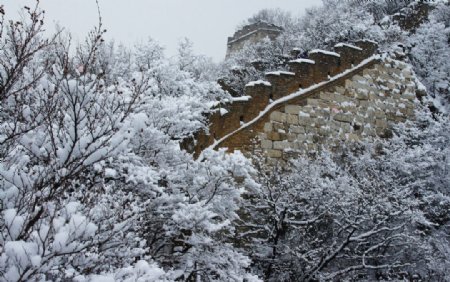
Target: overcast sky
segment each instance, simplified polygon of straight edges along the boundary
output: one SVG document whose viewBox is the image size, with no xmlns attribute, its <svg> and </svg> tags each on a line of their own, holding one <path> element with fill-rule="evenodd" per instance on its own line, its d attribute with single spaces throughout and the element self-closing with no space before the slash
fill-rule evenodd
<svg viewBox="0 0 450 282">
<path fill-rule="evenodd" d="M 183 37 L 189 38 L 194 44 L 195 53 L 211 56 L 216 61 L 222 60 L 225 55 L 227 37 L 234 33 L 236 26 L 263 8 L 280 8 L 290 12 L 294 15 L 302 14 L 305 8 L 320 5 L 321 0 L 99 0 L 104 27 L 108 30 L 106 38 L 130 45 L 138 41 L 144 41 L 149 37 L 155 39 L 166 48 L 166 54 L 170 56 L 175 54 L 178 41 Z M 97 24 L 98 18 L 95 0 L 41 0 L 41 7 L 46 10 L 47 28 L 52 30 L 56 22 L 71 31 L 76 39 L 83 39 L 84 35 Z M 32 5 L 33 0 L 3 0 L 8 16 L 15 14 L 22 5 Z"/>
</svg>

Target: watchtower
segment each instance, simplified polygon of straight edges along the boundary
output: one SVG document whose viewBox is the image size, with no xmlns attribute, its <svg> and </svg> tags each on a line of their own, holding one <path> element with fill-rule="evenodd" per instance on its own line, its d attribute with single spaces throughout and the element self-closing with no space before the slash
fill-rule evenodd
<svg viewBox="0 0 450 282">
<path fill-rule="evenodd" d="M 236 32 L 232 37 L 228 37 L 227 50 L 226 57 L 228 57 L 232 54 L 242 49 L 246 43 L 256 43 L 262 40 L 267 37 L 271 40 L 273 40 L 277 37 L 283 32 L 283 28 L 277 26 L 266 22 L 257 22 L 245 26 Z"/>
</svg>

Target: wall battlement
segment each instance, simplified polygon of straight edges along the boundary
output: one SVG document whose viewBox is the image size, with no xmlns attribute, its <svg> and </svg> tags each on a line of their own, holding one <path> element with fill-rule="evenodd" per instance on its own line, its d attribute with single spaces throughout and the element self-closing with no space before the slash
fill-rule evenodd
<svg viewBox="0 0 450 282">
<path fill-rule="evenodd" d="M 349 69 L 373 55 L 377 49 L 377 43 L 370 41 L 357 41 L 353 45 L 345 44 L 337 44 L 333 52 L 321 50 L 314 50 L 309 53 L 308 59 L 299 59 L 290 61 L 289 64 L 290 71 L 268 72 L 265 76 L 265 80 L 252 82 L 246 85 L 244 96 L 249 98 L 239 98 L 226 104 L 221 104 L 217 106 L 217 110 L 209 116 L 209 133 L 201 132 L 197 134 L 195 148 L 191 148 L 185 143 L 183 147 L 198 154 L 204 149 L 211 145 L 217 140 L 238 129 L 241 125 L 250 121 L 256 117 L 272 102 L 284 97 L 297 91 L 328 80 L 332 77 Z"/>
</svg>

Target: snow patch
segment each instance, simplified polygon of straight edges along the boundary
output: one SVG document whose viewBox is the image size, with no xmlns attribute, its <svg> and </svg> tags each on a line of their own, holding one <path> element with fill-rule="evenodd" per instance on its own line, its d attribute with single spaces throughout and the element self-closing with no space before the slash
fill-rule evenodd
<svg viewBox="0 0 450 282">
<path fill-rule="evenodd" d="M 292 72 L 282 71 L 275 71 L 273 72 L 267 72 L 264 74 L 269 75 L 278 75 L 276 76 L 285 75 L 289 75 L 293 76 L 296 74 Z"/>
<path fill-rule="evenodd" d="M 240 97 L 234 97 L 231 99 L 233 103 L 234 102 L 241 102 L 248 101 L 253 97 L 249 96 L 242 96 Z"/>
<path fill-rule="evenodd" d="M 368 39 L 364 39 L 360 41 L 365 42 L 367 42 L 375 44 L 379 45 L 377 44 L 379 43 L 373 40 Z"/>
<path fill-rule="evenodd" d="M 220 108 L 220 110 L 219 111 L 221 116 L 223 116 L 228 113 L 228 110 L 224 109 L 225 108 Z"/>
<path fill-rule="evenodd" d="M 335 47 L 347 47 L 361 51 L 362 51 L 362 48 L 349 44 L 343 43 L 339 43 L 334 46 Z"/>
<path fill-rule="evenodd" d="M 302 63 L 315 64 L 315 61 L 313 60 L 307 59 L 301 58 L 303 59 L 297 59 L 288 61 L 291 63 Z"/>
<path fill-rule="evenodd" d="M 310 50 L 309 54 L 314 54 L 319 53 L 333 56 L 337 57 L 341 57 L 340 56 L 338 53 L 324 50 L 316 49 L 311 51 Z"/>
<path fill-rule="evenodd" d="M 118 174 L 116 170 L 110 168 L 106 168 L 105 171 L 105 177 L 108 178 L 113 178 L 117 177 L 117 173 Z"/>
<path fill-rule="evenodd" d="M 308 113 L 306 113 L 302 111 L 299 112 L 299 117 L 310 117 L 310 114 Z"/>
<path fill-rule="evenodd" d="M 257 85 L 260 85 L 271 86 L 271 83 L 267 81 L 262 80 L 258 80 L 256 81 L 252 81 L 246 84 L 245 86 L 248 87 L 253 87 Z"/>
</svg>

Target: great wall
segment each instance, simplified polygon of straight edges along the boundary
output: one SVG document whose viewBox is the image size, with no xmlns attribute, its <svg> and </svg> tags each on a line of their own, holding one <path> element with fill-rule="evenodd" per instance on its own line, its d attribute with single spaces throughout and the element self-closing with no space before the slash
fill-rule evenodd
<svg viewBox="0 0 450 282">
<path fill-rule="evenodd" d="M 307 59 L 294 59 L 289 62 L 290 71 L 268 72 L 265 80 L 255 81 L 246 85 L 244 95 L 233 99 L 230 103 L 217 105 L 215 110 L 209 117 L 209 132 L 199 132 L 194 143 L 186 143 L 184 147 L 198 156 L 205 148 L 226 148 L 230 151 L 239 150 L 248 154 L 263 153 L 267 161 L 288 159 L 295 154 L 304 154 L 315 152 L 325 146 L 329 148 L 339 145 L 343 142 L 353 142 L 367 138 L 380 137 L 388 137 L 392 134 L 390 130 L 393 124 L 414 118 L 414 104 L 417 96 L 423 95 L 421 87 L 408 65 L 387 55 L 377 54 L 377 44 L 367 39 L 349 44 L 339 43 L 334 48 L 334 52 L 321 50 L 310 51 Z"/>
</svg>

